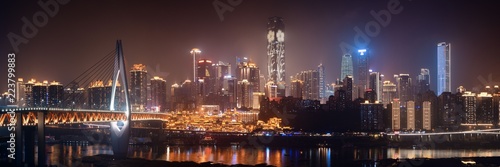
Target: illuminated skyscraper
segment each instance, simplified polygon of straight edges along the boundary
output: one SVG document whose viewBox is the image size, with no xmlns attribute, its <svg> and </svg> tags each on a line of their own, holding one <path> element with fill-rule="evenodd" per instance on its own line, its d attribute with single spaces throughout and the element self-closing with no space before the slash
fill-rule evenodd
<svg viewBox="0 0 500 167">
<path fill-rule="evenodd" d="M 353 67 L 352 56 L 350 54 L 346 54 L 342 56 L 341 70 L 341 74 L 340 78 L 344 78 L 348 75 L 353 76 Z"/>
<path fill-rule="evenodd" d="M 382 101 L 385 107 L 387 104 L 391 103 L 391 102 L 396 96 L 397 89 L 395 84 L 389 81 L 385 81 L 383 82 L 382 91 Z"/>
<path fill-rule="evenodd" d="M 215 70 L 216 69 L 212 67 L 212 61 L 207 59 L 200 59 L 197 63 L 197 95 L 202 97 L 202 98 L 198 100 L 205 100 L 210 93 L 214 93 L 215 75 L 214 76 Z"/>
<path fill-rule="evenodd" d="M 383 112 L 384 108 L 383 109 L 383 104 L 377 103 L 369 103 L 367 100 L 365 103 L 361 103 L 360 105 L 361 125 L 361 129 L 367 131 L 380 131 L 384 130 L 383 116 Z"/>
<path fill-rule="evenodd" d="M 464 118 L 462 121 L 463 124 L 476 124 L 476 108 L 476 94 L 468 91 L 466 91 L 462 96 L 463 107 L 465 111 L 464 112 Z"/>
<path fill-rule="evenodd" d="M 438 109 L 436 117 L 439 120 L 435 123 L 446 127 L 450 127 L 457 126 L 460 122 L 461 117 L 460 119 L 462 113 L 460 112 L 462 108 L 458 105 L 458 101 L 467 101 L 466 95 L 467 93 L 466 91 L 464 95 L 460 96 L 466 99 L 461 99 L 459 100 L 456 94 L 452 94 L 451 92 L 442 92 L 444 93 L 440 94 L 437 100 Z M 474 99 L 474 106 L 475 104 L 475 95 L 473 95 Z M 462 106 L 467 107 L 467 103 Z M 475 108 L 473 113 L 475 114 Z M 475 120 L 475 115 L 474 116 L 474 122 Z M 467 116 L 467 110 L 466 112 L 465 110 L 466 114 Z"/>
<path fill-rule="evenodd" d="M 417 80 L 418 92 L 416 93 L 421 93 L 422 95 L 425 91 L 429 90 L 430 84 L 430 74 L 429 69 L 423 68 L 421 70 L 420 76 L 419 74 Z"/>
<path fill-rule="evenodd" d="M 105 110 L 109 110 L 110 106 L 109 106 L 111 98 L 112 88 L 112 80 L 108 80 L 108 82 L 107 82 L 100 80 L 96 80 L 98 81 L 91 82 L 87 90 L 88 104 L 83 107 L 87 108 Z M 115 97 L 115 108 L 123 108 L 125 103 L 123 98 L 121 98 L 121 93 L 117 93 Z M 119 81 L 116 86 L 117 92 L 121 92 L 123 91 L 120 86 Z"/>
<path fill-rule="evenodd" d="M 415 102 L 413 101 L 408 101 L 407 104 L 407 122 L 407 129 L 410 130 L 415 130 L 416 126 L 415 124 L 416 120 L 415 106 Z"/>
<path fill-rule="evenodd" d="M 47 81 L 43 81 L 42 83 L 38 82 L 33 85 L 32 89 L 33 107 L 47 107 L 48 101 L 48 93 L 47 89 L 48 83 Z"/>
<path fill-rule="evenodd" d="M 197 79 L 203 79 L 211 76 L 213 72 L 211 71 L 212 61 L 207 59 L 202 59 L 198 61 L 197 68 Z"/>
<path fill-rule="evenodd" d="M 369 80 L 369 84 L 368 88 L 372 90 L 375 94 L 375 100 L 377 101 L 381 101 L 382 99 L 382 92 L 381 88 L 382 88 L 381 78 L 381 74 L 378 72 L 370 72 Z"/>
<path fill-rule="evenodd" d="M 399 100 L 396 99 L 392 101 L 391 116 L 391 125 L 392 130 L 400 130 L 401 126 L 401 105 L 399 101 Z"/>
<path fill-rule="evenodd" d="M 225 106 L 227 107 L 220 107 L 223 108 L 232 108 L 236 107 L 237 99 L 237 85 L 238 83 L 236 78 L 231 76 L 225 76 L 224 78 L 223 85 L 223 90 L 224 88 L 223 94 L 228 98 L 229 104 L 228 102 Z"/>
<path fill-rule="evenodd" d="M 167 88 L 166 81 L 162 78 L 156 76 L 150 79 L 151 86 L 151 110 L 156 112 L 165 111 L 166 111 L 167 107 Z"/>
<path fill-rule="evenodd" d="M 398 96 L 402 105 L 405 106 L 406 106 L 406 102 L 412 100 L 413 98 L 413 90 L 410 76 L 408 75 L 410 74 L 400 74 L 398 78 L 397 79 L 397 88 Z"/>
<path fill-rule="evenodd" d="M 215 73 L 214 72 L 215 77 L 214 90 L 217 94 L 223 94 L 223 89 L 222 91 L 224 78 L 226 76 L 231 76 L 231 64 L 222 62 L 223 61 L 219 61 L 217 64 L 213 64 L 213 66 Z"/>
<path fill-rule="evenodd" d="M 60 107 L 63 105 L 61 104 L 63 99 L 64 91 L 63 85 L 58 82 L 54 81 L 48 85 L 48 98 L 49 102 L 48 102 L 50 107 Z"/>
<path fill-rule="evenodd" d="M 241 81 L 238 81 L 237 86 L 237 107 L 240 108 L 244 107 L 247 108 L 252 108 L 253 106 L 253 87 L 251 83 L 247 80 L 245 79 Z"/>
<path fill-rule="evenodd" d="M 265 86 L 265 95 L 271 100 L 277 99 L 278 97 L 278 87 L 274 82 L 270 81 L 268 81 Z"/>
<path fill-rule="evenodd" d="M 106 85 L 103 80 L 99 80 L 91 83 L 87 90 L 88 96 L 88 107 L 91 109 L 109 109 L 109 103 L 110 103 L 109 99 L 111 95 L 111 86 Z"/>
<path fill-rule="evenodd" d="M 325 72 L 324 67 L 321 63 L 318 67 L 318 70 L 317 70 L 319 74 L 319 96 L 322 101 L 326 101 L 326 97 L 327 98 L 325 94 L 326 94 L 325 79 Z"/>
<path fill-rule="evenodd" d="M 240 81 L 246 80 L 252 85 L 254 93 L 255 92 L 260 92 L 260 71 L 256 64 L 249 59 L 245 57 L 242 59 L 238 59 L 236 73 L 236 78 Z"/>
<path fill-rule="evenodd" d="M 343 83 L 343 89 L 345 90 L 346 98 L 347 101 L 352 101 L 354 100 L 353 93 L 353 77 L 349 75 L 348 75 L 344 78 Z"/>
<path fill-rule="evenodd" d="M 444 92 L 451 92 L 451 43 L 448 43 L 442 42 L 437 45 L 437 58 L 438 66 L 437 64 L 438 69 L 437 74 L 437 94 L 439 95 Z"/>
<path fill-rule="evenodd" d="M 355 76 L 353 77 L 357 80 L 356 85 L 358 85 L 358 91 L 364 92 L 368 87 L 368 81 L 369 71 L 368 67 L 369 63 L 369 56 L 366 49 L 360 49 L 362 50 L 358 50 L 357 67 L 357 76 Z"/>
<path fill-rule="evenodd" d="M 477 102 L 476 118 L 477 124 L 486 124 L 493 125 L 494 112 L 493 109 L 493 96 L 487 92 L 481 92 L 481 93 L 477 95 L 476 104 Z"/>
<path fill-rule="evenodd" d="M 36 80 L 34 79 L 32 79 L 30 80 L 24 84 L 25 91 L 24 89 L 25 95 L 25 101 L 26 107 L 33 107 L 34 105 L 32 89 L 34 85 L 36 82 Z"/>
<path fill-rule="evenodd" d="M 282 82 L 286 82 L 285 71 L 285 43 L 284 38 L 285 26 L 282 17 L 271 17 L 268 21 L 268 31 L 267 35 L 268 43 L 267 47 L 268 61 L 268 79 L 277 83 Z"/>
<path fill-rule="evenodd" d="M 78 86 L 80 85 L 76 82 L 70 82 L 69 84 L 65 86 L 64 91 L 64 103 L 65 103 L 63 107 L 72 108 L 81 108 L 85 105 L 83 104 L 87 104 L 87 101 L 85 100 L 87 97 L 85 93 L 86 92 L 85 88 L 81 87 Z"/>
<path fill-rule="evenodd" d="M 422 129 L 427 130 L 431 130 L 432 128 L 432 121 L 431 106 L 431 102 L 428 101 L 424 101 L 423 104 L 423 125 Z"/>
<path fill-rule="evenodd" d="M 295 98 L 301 98 L 302 96 L 303 81 L 296 79 L 293 77 L 290 78 L 294 78 L 293 79 L 291 79 L 290 95 Z"/>
<path fill-rule="evenodd" d="M 16 83 L 15 98 L 16 102 L 15 104 L 20 107 L 26 107 L 25 104 L 25 96 L 26 98 L 25 89 L 25 85 L 23 81 L 23 78 L 18 78 L 18 81 Z"/>
<path fill-rule="evenodd" d="M 315 70 L 311 70 L 307 71 L 303 71 L 297 74 L 296 75 L 294 79 L 302 81 L 303 85 L 302 92 L 302 99 L 316 100 L 320 100 L 320 96 L 319 87 L 320 86 L 319 81 L 320 79 L 319 72 Z"/>
<path fill-rule="evenodd" d="M 180 85 L 179 85 L 176 83 L 172 85 L 170 91 L 170 111 L 177 111 L 181 109 L 182 103 L 182 93 Z"/>
<path fill-rule="evenodd" d="M 146 66 L 142 64 L 134 64 L 130 72 L 131 76 L 130 83 L 130 97 L 132 109 L 134 111 L 144 111 L 147 103 L 147 75 Z"/>
</svg>

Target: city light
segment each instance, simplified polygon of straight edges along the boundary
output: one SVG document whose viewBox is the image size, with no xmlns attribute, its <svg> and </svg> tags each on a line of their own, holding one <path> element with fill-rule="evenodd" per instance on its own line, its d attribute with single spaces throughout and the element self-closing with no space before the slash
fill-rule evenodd
<svg viewBox="0 0 500 167">
<path fill-rule="evenodd" d="M 366 49 L 362 49 L 358 50 L 358 53 L 360 53 L 360 55 L 364 55 L 366 51 Z"/>
</svg>

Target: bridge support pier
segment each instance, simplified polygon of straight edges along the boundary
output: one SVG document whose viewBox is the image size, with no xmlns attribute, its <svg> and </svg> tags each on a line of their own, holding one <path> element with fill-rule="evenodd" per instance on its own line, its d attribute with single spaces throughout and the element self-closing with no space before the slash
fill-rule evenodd
<svg viewBox="0 0 500 167">
<path fill-rule="evenodd" d="M 113 154 L 116 159 L 123 159 L 127 158 L 130 133 L 130 129 L 131 123 L 130 121 L 125 121 L 123 122 L 111 122 L 110 124 L 111 140 L 112 144 Z M 118 123 L 122 124 L 124 125 L 118 125 L 120 124 Z"/>
<path fill-rule="evenodd" d="M 15 134 L 15 158 L 16 166 L 23 166 L 23 150 L 24 152 L 23 145 L 24 147 L 23 141 L 22 128 L 23 130 L 22 121 L 22 114 L 21 112 L 17 112 L 15 113 L 16 117 Z"/>
<path fill-rule="evenodd" d="M 37 118 L 39 121 L 37 124 L 38 128 L 34 127 L 35 126 L 29 126 L 23 127 L 23 123 L 22 112 L 16 112 L 15 137 L 16 141 L 15 142 L 15 158 L 16 166 L 20 167 L 25 165 L 30 166 L 35 166 L 35 133 L 36 129 L 38 129 L 37 138 L 38 136 L 38 166 L 43 167 L 47 166 L 46 162 L 45 141 L 45 111 L 37 111 Z"/>
<path fill-rule="evenodd" d="M 26 127 L 23 127 L 24 137 L 25 155 L 25 163 L 29 166 L 35 166 L 35 135 L 36 127 L 30 126 Z"/>
<path fill-rule="evenodd" d="M 38 165 L 39 167 L 43 167 L 47 166 L 46 156 L 46 152 L 45 133 L 45 116 L 46 112 L 42 111 L 38 111 L 37 114 L 38 124 Z"/>
</svg>

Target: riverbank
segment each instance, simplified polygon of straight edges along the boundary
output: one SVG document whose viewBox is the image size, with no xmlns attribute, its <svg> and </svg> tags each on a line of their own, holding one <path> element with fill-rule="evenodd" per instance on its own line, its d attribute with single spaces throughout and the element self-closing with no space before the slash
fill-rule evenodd
<svg viewBox="0 0 500 167">
<path fill-rule="evenodd" d="M 473 167 L 496 166 L 500 166 L 500 157 L 470 157 L 468 158 L 451 158 L 429 159 L 422 158 L 412 159 L 388 159 L 377 161 L 377 166 L 394 166 L 392 167 L 401 166 L 407 166 L 430 167 L 442 166 L 465 167 Z M 351 166 L 364 166 L 361 164 L 366 164 L 366 161 L 356 161 L 344 165 Z"/>
<path fill-rule="evenodd" d="M 217 163 L 210 162 L 198 163 L 190 161 L 182 162 L 173 162 L 158 160 L 148 160 L 140 158 L 130 158 L 119 160 L 115 160 L 112 155 L 107 155 L 101 154 L 99 155 L 83 157 L 82 159 L 82 163 L 87 164 L 91 164 L 95 167 L 135 167 L 139 166 L 150 167 L 164 167 L 168 166 L 185 167 L 276 167 L 269 165 L 265 164 L 249 165 L 238 164 L 234 165 L 229 165 Z"/>
</svg>

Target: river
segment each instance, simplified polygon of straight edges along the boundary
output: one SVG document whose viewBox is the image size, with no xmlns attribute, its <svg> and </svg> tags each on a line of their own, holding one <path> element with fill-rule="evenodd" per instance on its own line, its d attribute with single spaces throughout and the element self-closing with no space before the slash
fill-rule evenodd
<svg viewBox="0 0 500 167">
<path fill-rule="evenodd" d="M 344 148 L 340 149 L 328 148 L 279 148 L 263 147 L 259 148 L 230 146 L 226 147 L 210 146 L 169 146 L 153 147 L 143 145 L 139 146 L 129 146 L 129 157 L 143 158 L 153 160 L 206 162 L 208 161 L 226 164 L 247 164 L 252 165 L 264 163 L 276 166 L 331 166 L 339 161 L 364 160 L 377 160 L 389 158 L 397 159 L 408 158 L 440 158 L 463 157 L 485 157 L 500 156 L 500 149 L 423 149 L 401 148 L 385 148 L 381 147 L 367 148 Z M 107 145 L 69 144 L 55 144 L 47 146 L 49 165 L 66 166 L 90 166 L 81 162 L 81 157 L 101 154 L 112 154 L 112 147 Z"/>
</svg>

